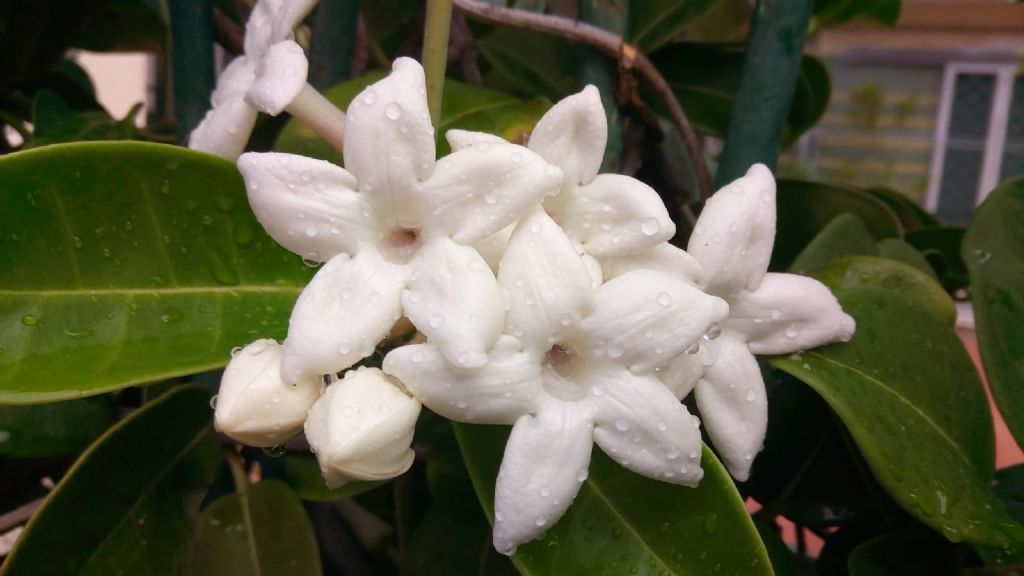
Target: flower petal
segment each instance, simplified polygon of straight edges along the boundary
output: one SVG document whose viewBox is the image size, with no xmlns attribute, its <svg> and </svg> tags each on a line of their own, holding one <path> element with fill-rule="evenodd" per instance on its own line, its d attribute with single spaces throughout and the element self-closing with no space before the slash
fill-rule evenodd
<svg viewBox="0 0 1024 576">
<path fill-rule="evenodd" d="M 188 146 L 193 149 L 218 155 L 229 160 L 235 160 L 245 150 L 258 113 L 242 97 L 232 100 L 227 100 L 209 110 L 196 128 L 190 134 Z"/>
<path fill-rule="evenodd" d="M 637 376 L 622 368 L 598 372 L 593 375 L 591 392 L 597 410 L 595 420 L 594 439 L 603 451 L 626 468 L 648 477 L 676 484 L 695 486 L 704 475 L 699 465 L 702 447 L 697 421 L 660 381 L 650 376 Z"/>
<path fill-rule="evenodd" d="M 743 291 L 735 295 L 732 300 L 729 319 L 723 326 L 743 334 L 752 354 L 784 354 L 798 351 L 837 341 L 848 341 L 854 333 L 855 321 L 843 311 L 837 300 L 825 285 L 812 278 L 791 274 L 768 273 L 755 292 Z"/>
<path fill-rule="evenodd" d="M 403 308 L 410 321 L 435 344 L 448 360 L 463 368 L 481 367 L 487 360 L 486 352 L 493 346 L 501 332 L 504 313 L 500 291 L 494 275 L 481 256 L 472 248 L 460 245 L 445 237 L 438 236 L 427 240 L 410 263 L 412 273 L 407 290 L 402 295 Z"/>
<path fill-rule="evenodd" d="M 513 233 L 499 267 L 498 278 L 509 305 L 506 321 L 507 332 L 520 338 L 525 348 L 535 354 L 543 354 L 563 331 L 579 322 L 580 318 L 591 309 L 594 292 L 590 273 L 569 239 L 547 214 L 538 209 L 522 220 Z"/>
<path fill-rule="evenodd" d="M 699 263 L 685 251 L 664 241 L 651 249 L 635 254 L 620 256 L 607 256 L 600 258 L 605 277 L 609 279 L 635 269 L 649 269 L 665 273 L 685 283 L 697 285 L 701 280 L 703 272 Z"/>
<path fill-rule="evenodd" d="M 400 475 L 410 468 L 415 456 L 411 446 L 415 426 L 421 407 L 420 402 L 403 391 L 399 382 L 375 368 L 360 368 L 346 372 L 344 379 L 329 385 L 324 395 L 311 407 L 305 427 L 305 432 L 311 448 L 315 452 L 327 485 L 333 489 L 350 480 L 384 480 Z"/>
<path fill-rule="evenodd" d="M 385 261 L 372 250 L 362 250 L 353 259 L 345 254 L 336 255 L 321 268 L 300 295 L 292 311 L 282 367 L 284 378 L 293 380 L 313 374 L 326 374 L 340 372 L 372 353 L 377 343 L 387 334 L 401 313 L 400 295 L 405 284 L 406 270 Z"/>
<path fill-rule="evenodd" d="M 518 545 L 538 537 L 559 520 L 574 499 L 587 475 L 593 443 L 593 424 L 579 409 L 577 404 L 552 400 L 535 416 L 523 416 L 514 426 L 506 446 L 496 484 L 493 540 L 495 548 L 503 554 L 512 554 Z"/>
<path fill-rule="evenodd" d="M 256 62 L 244 56 L 240 56 L 231 61 L 218 77 L 216 87 L 211 97 L 211 103 L 215 108 L 230 102 L 243 99 L 255 80 L 256 70 Z"/>
<path fill-rule="evenodd" d="M 588 184 L 577 188 L 571 200 L 567 201 L 560 222 L 570 237 L 581 243 L 586 251 L 594 256 L 632 254 L 642 252 L 668 240 L 675 234 L 675 227 L 659 195 L 650 187 L 634 178 L 617 174 L 601 174 Z"/>
<path fill-rule="evenodd" d="M 293 29 L 299 25 L 312 10 L 319 0 L 288 0 L 275 9 L 274 33 L 274 37 L 280 40 L 290 37 Z"/>
<path fill-rule="evenodd" d="M 425 81 L 422 67 L 414 60 L 403 57 L 395 60 L 392 72 L 386 77 L 368 87 L 353 100 L 348 109 L 344 134 L 343 152 L 346 168 L 357 176 L 368 201 L 383 215 L 389 215 L 394 221 L 419 220 L 419 206 L 412 204 L 418 198 L 416 191 L 420 181 L 429 177 L 434 167 L 435 155 L 434 130 L 431 124 L 425 94 Z"/>
<path fill-rule="evenodd" d="M 274 116 L 280 114 L 295 98 L 306 84 L 308 69 L 308 61 L 301 47 L 291 39 L 272 44 L 259 63 L 256 74 L 256 79 L 246 97 L 247 101 L 262 112 Z"/>
<path fill-rule="evenodd" d="M 490 133 L 457 129 L 452 129 L 445 132 L 445 137 L 449 144 L 452 151 L 455 152 L 480 144 L 502 144 L 509 143 L 504 139 Z"/>
<path fill-rule="evenodd" d="M 514 223 L 493 234 L 474 243 L 473 246 L 480 254 L 489 265 L 493 271 L 497 272 L 500 261 L 504 254 L 509 240 L 515 228 Z"/>
<path fill-rule="evenodd" d="M 290 154 L 276 153 L 246 153 L 238 161 L 238 167 L 247 185 L 249 201 L 257 218 L 271 237 L 280 244 L 293 252 L 310 260 L 325 261 L 340 253 L 354 254 L 361 243 L 377 237 L 376 222 L 370 217 L 368 205 L 355 190 L 358 185 L 354 177 L 343 169 L 327 162 Z"/>
<path fill-rule="evenodd" d="M 534 413 L 538 406 L 538 396 L 541 392 L 540 367 L 537 361 L 521 351 L 520 343 L 513 337 L 503 335 L 489 353 L 487 364 L 477 369 L 457 371 L 433 344 L 422 344 L 403 346 L 393 350 L 384 358 L 384 371 L 399 378 L 410 392 L 434 412 L 455 421 L 486 424 L 514 424 L 522 415 Z"/>
<path fill-rule="evenodd" d="M 683 399 L 691 392 L 704 374 L 705 368 L 696 354 L 684 353 L 671 360 L 664 368 L 657 372 L 658 377 L 676 398 Z"/>
<path fill-rule="evenodd" d="M 243 48 L 247 57 L 257 59 L 261 57 L 275 40 L 281 40 L 285 38 L 275 38 L 275 21 L 285 0 L 261 0 L 256 2 L 250 14 L 245 27 L 244 44 Z"/>
<path fill-rule="evenodd" d="M 776 222 L 775 181 L 769 169 L 761 164 L 755 164 L 748 170 L 747 174 L 719 190 L 708 200 L 689 241 L 687 251 L 702 265 L 704 272 L 703 285 L 709 292 L 725 298 L 739 290 L 756 288 L 767 270 L 774 242 Z"/>
<path fill-rule="evenodd" d="M 432 230 L 443 231 L 459 243 L 468 244 L 486 237 L 515 222 L 530 208 L 540 204 L 544 197 L 557 192 L 561 176 L 560 170 L 525 147 L 503 142 L 482 142 L 451 154 L 439 160 L 430 179 L 422 183 L 423 204 L 430 207 L 429 222 Z"/>
<path fill-rule="evenodd" d="M 539 121 L 531 134 L 528 147 L 539 154 L 547 161 L 560 167 L 564 174 L 564 182 L 575 185 L 586 184 L 592 181 L 600 168 L 607 142 L 607 120 L 597 87 L 589 85 L 580 92 L 565 98 L 554 105 Z"/>
<path fill-rule="evenodd" d="M 235 440 L 253 447 L 270 447 L 283 444 L 302 429 L 308 410 L 323 392 L 323 382 L 318 374 L 290 383 L 282 380 L 280 367 L 284 348 L 272 339 L 258 340 L 235 352 L 223 374 L 215 408 L 215 428 Z"/>
<path fill-rule="evenodd" d="M 591 349 L 614 364 L 628 367 L 636 373 L 645 373 L 664 365 L 700 339 L 713 326 L 727 318 L 729 308 L 726 302 L 662 273 L 648 270 L 636 270 L 610 280 L 597 290 L 594 312 L 583 320 L 582 330 L 589 337 Z"/>
<path fill-rule="evenodd" d="M 767 401 L 764 384 L 757 362 L 744 343 L 725 332 L 722 337 L 718 339 L 719 353 L 717 361 L 708 368 L 694 391 L 697 406 L 703 419 L 704 426 L 717 452 L 733 477 L 740 481 L 748 479 L 754 456 L 759 452 L 765 436 L 768 416 Z"/>
</svg>

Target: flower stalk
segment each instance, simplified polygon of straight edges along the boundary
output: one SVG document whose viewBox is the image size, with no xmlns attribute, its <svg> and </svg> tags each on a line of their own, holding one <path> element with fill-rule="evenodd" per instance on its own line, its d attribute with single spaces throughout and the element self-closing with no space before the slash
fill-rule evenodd
<svg viewBox="0 0 1024 576">
<path fill-rule="evenodd" d="M 285 109 L 288 113 L 313 130 L 334 148 L 338 150 L 342 148 L 345 113 L 339 109 L 310 84 L 308 82 L 295 98 Z"/>
<path fill-rule="evenodd" d="M 439 125 L 446 67 L 452 8 L 452 0 L 428 0 L 427 6 L 422 57 L 421 59 L 425 74 L 428 107 L 433 126 Z"/>
</svg>

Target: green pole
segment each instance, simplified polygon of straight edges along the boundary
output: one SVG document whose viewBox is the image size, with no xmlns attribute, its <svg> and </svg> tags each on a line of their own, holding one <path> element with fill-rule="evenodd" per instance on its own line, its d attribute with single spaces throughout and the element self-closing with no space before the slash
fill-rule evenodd
<svg viewBox="0 0 1024 576">
<path fill-rule="evenodd" d="M 359 0 L 320 0 L 315 17 L 310 47 L 309 83 L 320 91 L 333 85 L 350 78 L 356 32 L 359 4 Z"/>
<path fill-rule="evenodd" d="M 618 76 L 617 63 L 588 46 L 580 46 L 577 70 L 578 88 L 591 83 L 599 89 L 608 124 L 608 141 L 602 166 L 602 172 L 617 172 L 620 168 L 623 148 L 621 126 L 618 104 L 615 97 Z M 578 0 L 580 20 L 625 37 L 628 27 L 629 0 Z"/>
<path fill-rule="evenodd" d="M 178 138 L 181 143 L 187 142 L 190 132 L 201 121 L 209 107 L 209 99 L 214 87 L 213 28 L 213 16 L 211 0 L 171 0 L 168 4 L 171 24 L 173 88 L 173 108 L 178 127 Z"/>
</svg>

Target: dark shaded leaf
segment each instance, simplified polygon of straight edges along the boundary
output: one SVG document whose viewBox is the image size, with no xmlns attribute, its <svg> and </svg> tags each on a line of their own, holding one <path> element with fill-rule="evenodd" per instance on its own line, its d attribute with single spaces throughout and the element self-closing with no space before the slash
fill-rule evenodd
<svg viewBox="0 0 1024 576">
<path fill-rule="evenodd" d="M 878 242 L 879 255 L 885 258 L 897 261 L 908 265 L 931 277 L 937 281 L 938 277 L 932 267 L 924 256 L 913 246 L 902 240 L 891 238 L 885 238 Z"/>
<path fill-rule="evenodd" d="M 677 39 L 688 24 L 714 7 L 718 0 L 648 0 L 629 5 L 629 40 L 642 51 L 647 53 Z"/>
<path fill-rule="evenodd" d="M 876 241 L 861 219 L 852 213 L 844 213 L 832 219 L 802 250 L 790 266 L 791 272 L 802 273 L 814 271 L 839 258 L 850 256 L 876 256 L 880 253 Z"/>
<path fill-rule="evenodd" d="M 905 237 L 906 241 L 920 251 L 936 273 L 945 289 L 951 293 L 966 288 L 969 283 L 967 267 L 961 256 L 961 248 L 965 232 L 964 228 L 929 228 L 908 232 Z"/>
<path fill-rule="evenodd" d="M 904 229 L 908 232 L 924 228 L 940 227 L 941 223 L 930 213 L 925 210 L 913 200 L 900 192 L 884 187 L 879 186 L 864 189 L 870 194 L 889 205 L 898 216 Z"/>
<path fill-rule="evenodd" d="M 952 576 L 957 574 L 955 551 L 947 542 L 943 542 L 937 535 L 924 533 L 914 534 L 902 534 L 896 533 L 878 536 L 865 542 L 854 549 L 848 558 L 848 568 L 850 576 Z"/>
<path fill-rule="evenodd" d="M 74 452 L 85 447 L 110 426 L 116 416 L 116 403 L 113 397 L 106 395 L 42 405 L 22 406 L 0 405 L 0 456 L 19 458 L 33 458 L 54 456 Z"/>
<path fill-rule="evenodd" d="M 902 0 L 814 0 L 814 15 L 815 23 L 819 26 L 837 26 L 859 18 L 868 19 L 889 26 L 895 25 L 899 18 L 901 12 Z"/>
<path fill-rule="evenodd" d="M 335 489 L 330 489 L 326 485 L 315 456 L 310 454 L 287 454 L 284 458 L 284 479 L 300 499 L 308 501 L 329 501 L 345 499 L 366 492 L 384 484 L 386 482 L 360 481 L 351 481 Z"/>
</svg>

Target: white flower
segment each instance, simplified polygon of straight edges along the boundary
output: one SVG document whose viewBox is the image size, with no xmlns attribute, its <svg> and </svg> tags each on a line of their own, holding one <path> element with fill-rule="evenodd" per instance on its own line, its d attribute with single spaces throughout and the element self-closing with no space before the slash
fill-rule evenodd
<svg viewBox="0 0 1024 576">
<path fill-rule="evenodd" d="M 767 424 L 767 401 L 763 380 L 754 354 L 786 354 L 832 342 L 849 340 L 855 329 L 854 319 L 845 314 L 827 287 L 814 279 L 794 274 L 766 273 L 774 242 L 776 218 L 775 182 L 769 169 L 757 163 L 743 177 L 720 189 L 707 203 L 696 224 L 687 251 L 702 268 L 696 279 L 702 289 L 729 302 L 729 317 L 705 337 L 699 350 L 694 346 L 661 375 L 681 398 L 692 388 L 708 434 L 731 474 L 740 481 L 747 480 L 753 460 L 763 442 Z"/>
<path fill-rule="evenodd" d="M 327 485 L 333 489 L 350 480 L 383 480 L 397 476 L 408 470 L 414 459 L 414 453 L 410 446 L 421 405 L 404 391 L 399 383 L 376 368 L 361 368 L 347 372 L 343 379 L 332 384 L 310 410 L 305 426 L 306 437 L 317 458 Z"/>
<path fill-rule="evenodd" d="M 293 29 L 312 9 L 317 0 L 258 0 L 247 22 L 244 43 L 244 54 L 231 62 L 222 73 L 211 99 L 213 107 L 190 135 L 189 147 L 235 160 L 244 150 L 259 111 L 278 116 L 285 108 L 312 124 L 330 141 L 339 141 L 344 117 L 307 84 L 308 61 L 301 47 L 291 38 Z"/>
<path fill-rule="evenodd" d="M 438 413 L 458 421 L 513 425 L 496 486 L 494 544 L 499 551 L 510 554 L 517 544 L 536 538 L 563 515 L 586 477 L 593 442 L 622 465 L 643 475 L 679 484 L 695 485 L 703 475 L 699 465 L 701 442 L 696 420 L 656 377 L 655 370 L 692 343 L 728 314 L 726 303 L 657 271 L 637 271 L 617 277 L 595 289 L 592 277 L 568 236 L 539 208 L 521 222 L 513 234 L 500 265 L 499 280 L 509 303 L 505 333 L 490 352 L 488 364 L 474 371 L 453 367 L 432 343 L 405 346 L 392 351 L 385 359 L 384 370 L 399 377 L 422 402 Z"/>
<path fill-rule="evenodd" d="M 562 172 L 525 148 L 502 141 L 460 150 L 435 162 L 434 132 L 429 119 L 422 66 L 409 58 L 398 58 L 392 73 L 357 96 L 350 107 L 344 141 L 345 170 L 326 162 L 285 154 L 245 154 L 237 162 L 248 187 L 250 203 L 259 221 L 277 242 L 307 259 L 327 261 L 299 297 L 292 314 L 283 364 L 286 379 L 339 372 L 369 354 L 403 313 L 450 359 L 468 368 L 486 363 L 486 352 L 500 335 L 504 310 L 497 282 L 488 266 L 471 244 L 509 225 L 558 186 Z"/>
<path fill-rule="evenodd" d="M 301 430 L 308 411 L 323 391 L 323 381 L 318 375 L 288 383 L 282 380 L 280 370 L 283 348 L 272 339 L 258 340 L 235 352 L 223 374 L 215 406 L 214 425 L 217 430 L 242 443 L 257 447 L 270 447 L 282 444 Z"/>
</svg>

